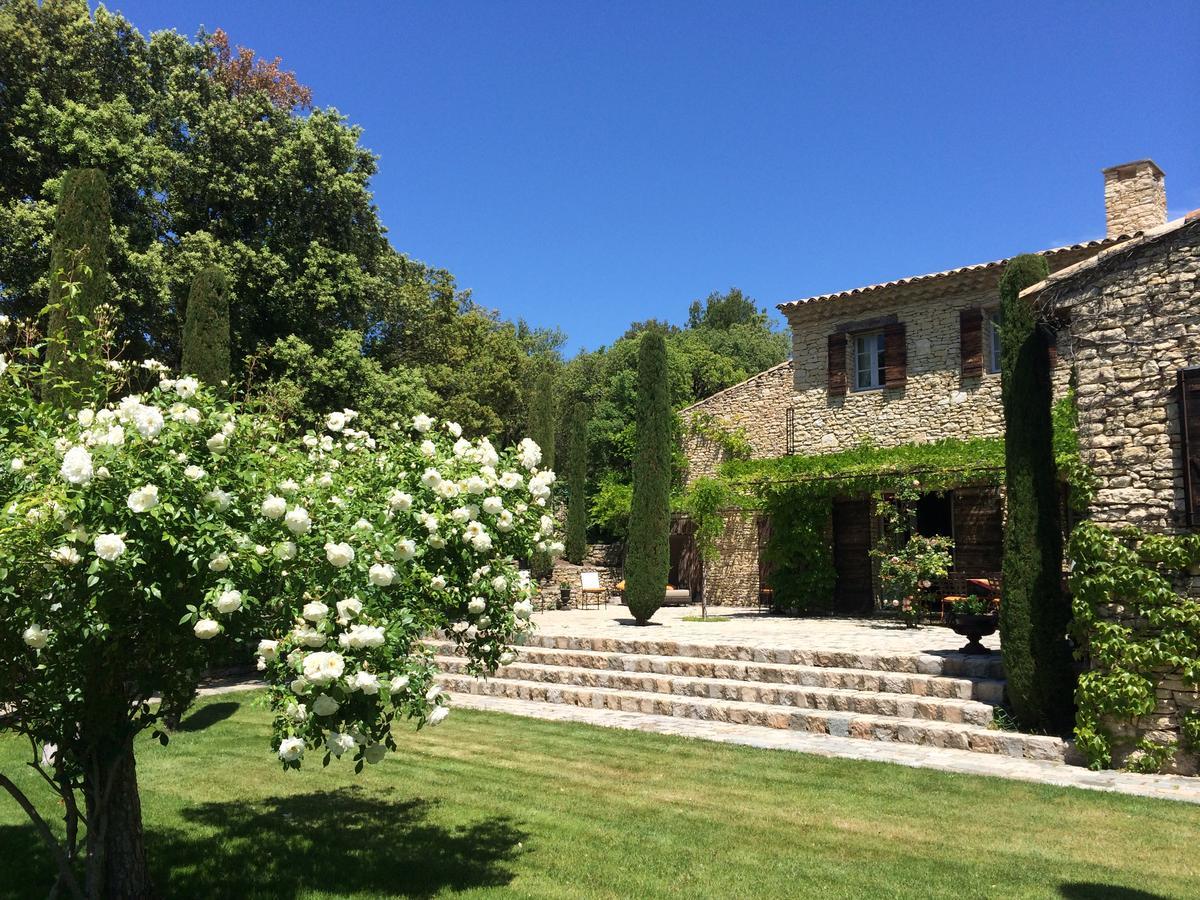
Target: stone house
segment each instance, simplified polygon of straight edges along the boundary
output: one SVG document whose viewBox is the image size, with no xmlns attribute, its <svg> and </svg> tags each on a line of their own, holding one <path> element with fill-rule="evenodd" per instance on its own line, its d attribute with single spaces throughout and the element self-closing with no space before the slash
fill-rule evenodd
<svg viewBox="0 0 1200 900">
<path fill-rule="evenodd" d="M 883 448 L 942 439 L 1000 436 L 1003 432 L 999 369 L 998 284 L 1008 259 L 1000 259 L 779 304 L 792 332 L 792 359 L 682 410 L 689 481 L 715 473 L 728 454 L 724 444 L 712 437 L 714 427 L 743 434 L 754 458 L 837 452 L 867 442 Z M 1041 251 L 1052 273 L 1064 272 L 1164 225 L 1166 218 L 1164 175 L 1154 162 L 1144 159 L 1103 170 L 1107 228 L 1103 238 Z M 995 486 L 964 484 L 958 489 L 922 498 L 924 519 L 931 531 L 955 538 L 955 568 L 977 574 L 1000 570 L 1002 500 Z M 690 584 L 694 594 L 707 589 L 709 603 L 757 605 L 765 579 L 761 551 L 769 524 L 756 516 L 730 511 L 718 559 Z M 870 612 L 874 590 L 869 553 L 877 532 L 868 497 L 846 496 L 834 501 L 830 535 L 837 574 L 833 611 L 848 614 Z M 1055 382 L 1060 393 L 1068 386 L 1069 361 L 1056 359 Z M 685 552 L 673 552 L 673 575 L 688 567 Z"/>
</svg>

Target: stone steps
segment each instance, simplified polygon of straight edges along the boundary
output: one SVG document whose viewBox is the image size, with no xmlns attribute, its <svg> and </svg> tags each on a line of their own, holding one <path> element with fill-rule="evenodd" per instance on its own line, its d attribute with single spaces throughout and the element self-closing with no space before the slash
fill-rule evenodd
<svg viewBox="0 0 1200 900">
<path fill-rule="evenodd" d="M 572 669 L 595 669 L 708 679 L 718 679 L 757 683 L 909 695 L 973 701 L 994 705 L 1002 701 L 1004 682 L 999 679 L 932 675 L 874 670 L 706 658 L 551 648 L 526 645 L 517 649 L 522 662 Z M 448 642 L 432 642 L 440 653 L 454 655 L 453 645 Z"/>
<path fill-rule="evenodd" d="M 1004 679 L 1003 666 L 999 655 L 972 656 L 955 653 L 885 653 L 799 648 L 774 648 L 732 644 L 689 643 L 663 640 L 534 633 L 526 636 L 524 646 L 563 650 L 583 650 L 596 652 L 709 659 L 883 672 L 991 679 Z"/>
<path fill-rule="evenodd" d="M 676 697 L 695 697 L 781 707 L 800 708 L 896 718 L 971 724 L 986 727 L 993 722 L 993 707 L 970 699 L 931 697 L 903 693 L 788 684 L 738 678 L 703 677 L 692 674 L 679 675 L 580 667 L 520 660 L 499 670 L 495 677 L 502 680 L 666 695 Z M 441 655 L 436 661 L 444 672 L 465 675 L 465 659 Z"/>
<path fill-rule="evenodd" d="M 1063 760 L 1065 744 L 1056 738 L 1001 731 L 970 724 L 777 705 L 601 687 L 587 687 L 503 678 L 481 679 L 448 671 L 438 676 L 439 682 L 451 692 L 486 695 L 506 698 L 719 722 L 760 726 L 879 741 L 894 741 L 925 746 L 958 749 L 1030 759 Z"/>
</svg>

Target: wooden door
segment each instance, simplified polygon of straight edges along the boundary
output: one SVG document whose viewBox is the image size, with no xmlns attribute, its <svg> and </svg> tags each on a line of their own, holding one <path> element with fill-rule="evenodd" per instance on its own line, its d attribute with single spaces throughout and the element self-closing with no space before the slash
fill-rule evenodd
<svg viewBox="0 0 1200 900">
<path fill-rule="evenodd" d="M 869 554 L 871 543 L 870 536 L 870 500 L 865 499 L 835 500 L 833 504 L 833 536 L 834 564 L 837 576 L 834 594 L 834 613 L 841 615 L 869 615 L 874 606 L 871 562 Z"/>
</svg>

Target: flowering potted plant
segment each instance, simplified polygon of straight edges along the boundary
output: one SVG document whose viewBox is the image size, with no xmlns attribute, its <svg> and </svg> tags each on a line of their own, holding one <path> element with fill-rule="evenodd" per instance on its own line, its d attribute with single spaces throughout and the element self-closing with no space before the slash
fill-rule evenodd
<svg viewBox="0 0 1200 900">
<path fill-rule="evenodd" d="M 882 524 L 880 540 L 870 554 L 878 561 L 880 603 L 885 610 L 896 612 L 908 627 L 916 627 L 925 608 L 922 601 L 927 598 L 935 582 L 945 577 L 952 563 L 953 539 L 943 536 L 925 536 L 917 533 L 915 507 L 919 494 L 920 481 L 915 481 L 893 494 L 876 498 L 876 512 Z"/>
<path fill-rule="evenodd" d="M 999 618 L 993 610 L 993 602 L 972 594 L 963 600 L 954 603 L 950 612 L 950 626 L 956 633 L 968 638 L 968 643 L 959 651 L 967 654 L 980 655 L 992 652 L 980 643 L 980 639 L 996 632 Z"/>
</svg>

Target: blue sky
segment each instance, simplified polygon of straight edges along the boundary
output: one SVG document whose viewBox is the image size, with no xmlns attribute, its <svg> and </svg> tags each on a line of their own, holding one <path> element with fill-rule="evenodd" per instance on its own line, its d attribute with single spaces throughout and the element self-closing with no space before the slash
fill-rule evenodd
<svg viewBox="0 0 1200 900">
<path fill-rule="evenodd" d="M 280 0 L 112 0 L 142 31 L 225 27 L 234 42 L 282 59 L 314 92 L 316 104 L 335 107 L 364 129 L 363 143 L 382 158 L 372 189 L 394 245 L 418 258 L 450 269 L 479 302 L 511 317 L 566 330 L 570 350 L 612 342 L 630 321 L 656 317 L 681 323 L 691 300 L 736 284 L 764 305 L 1104 235 L 1101 167 L 1151 155 L 1165 171 L 1171 216 L 1200 206 L 1200 3 L 1082 4 L 659 2 L 284 2 Z"/>
</svg>

